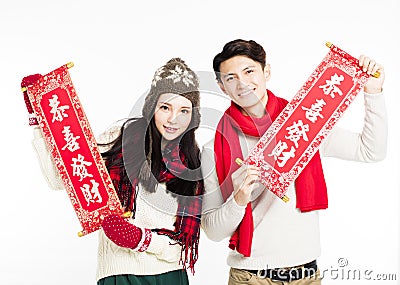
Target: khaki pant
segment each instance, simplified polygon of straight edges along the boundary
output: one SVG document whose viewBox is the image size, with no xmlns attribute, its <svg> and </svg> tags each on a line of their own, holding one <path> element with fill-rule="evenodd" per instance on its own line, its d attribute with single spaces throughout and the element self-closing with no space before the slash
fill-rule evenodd
<svg viewBox="0 0 400 285">
<path fill-rule="evenodd" d="M 302 279 L 289 282 L 278 281 L 274 281 L 268 278 L 262 278 L 245 270 L 238 269 L 234 268 L 230 268 L 230 272 L 228 285 L 241 285 L 245 284 L 250 285 L 284 285 L 288 284 L 293 285 L 321 285 L 321 281 L 319 273 L 319 270 L 317 270 L 316 275 L 310 276 Z"/>
</svg>

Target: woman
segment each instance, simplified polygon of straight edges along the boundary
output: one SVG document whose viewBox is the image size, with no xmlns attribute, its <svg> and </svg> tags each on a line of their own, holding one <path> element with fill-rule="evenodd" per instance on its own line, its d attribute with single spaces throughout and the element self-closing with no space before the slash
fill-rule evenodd
<svg viewBox="0 0 400 285">
<path fill-rule="evenodd" d="M 113 214 L 104 219 L 99 235 L 97 279 L 99 285 L 118 284 L 188 284 L 186 266 L 192 270 L 197 259 L 197 254 L 200 229 L 201 197 L 203 190 L 200 167 L 199 149 L 195 139 L 195 131 L 200 123 L 198 80 L 196 75 L 180 58 L 173 58 L 156 71 L 142 110 L 142 117 L 128 119 L 116 133 L 116 138 L 99 146 L 107 148 L 102 155 L 124 210 L 133 212 L 129 220 Z M 39 157 L 45 175 L 51 187 L 57 189 L 61 183 L 47 160 L 48 154 L 40 130 L 36 126 L 34 145 Z M 38 78 L 28 78 L 23 79 L 23 85 L 28 86 L 29 80 Z M 30 114 L 30 100 L 25 100 Z M 109 137 L 115 137 L 115 133 L 109 133 Z M 31 117 L 30 124 L 35 124 Z"/>
</svg>

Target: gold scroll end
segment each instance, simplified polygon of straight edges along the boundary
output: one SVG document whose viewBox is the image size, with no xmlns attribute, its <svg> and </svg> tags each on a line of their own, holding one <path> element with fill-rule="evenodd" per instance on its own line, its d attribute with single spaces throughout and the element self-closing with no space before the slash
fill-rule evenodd
<svg viewBox="0 0 400 285">
<path fill-rule="evenodd" d="M 286 203 L 290 200 L 285 194 L 282 198 L 281 196 L 282 201 L 284 201 Z"/>
<path fill-rule="evenodd" d="M 84 232 L 83 231 L 79 231 L 78 233 L 78 237 L 83 237 L 84 236 Z"/>
<path fill-rule="evenodd" d="M 243 162 L 240 158 L 236 158 L 235 161 L 240 167 L 243 163 Z"/>
<path fill-rule="evenodd" d="M 21 91 L 23 92 L 27 91 L 27 87 L 21 87 Z"/>
<path fill-rule="evenodd" d="M 132 212 L 130 211 L 126 211 L 128 212 L 124 212 L 122 215 L 123 218 L 130 218 L 132 214 Z"/>
<path fill-rule="evenodd" d="M 380 72 L 376 71 L 378 72 L 376 72 L 373 74 L 372 75 L 373 77 L 378 78 L 380 77 Z"/>
<path fill-rule="evenodd" d="M 329 48 L 331 48 L 333 44 L 330 42 L 326 42 L 325 45 Z"/>
<path fill-rule="evenodd" d="M 73 67 L 74 67 L 74 63 L 72 62 L 70 62 L 66 64 L 67 68 L 69 69 Z"/>
</svg>

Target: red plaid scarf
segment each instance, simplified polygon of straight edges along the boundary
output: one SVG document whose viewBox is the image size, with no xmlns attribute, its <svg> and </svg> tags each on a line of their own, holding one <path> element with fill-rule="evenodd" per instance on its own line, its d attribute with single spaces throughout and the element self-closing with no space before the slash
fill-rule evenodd
<svg viewBox="0 0 400 285">
<path fill-rule="evenodd" d="M 267 90 L 268 100 L 266 107 L 267 115 L 262 118 L 254 118 L 243 115 L 239 107 L 234 103 L 226 110 L 217 127 L 214 144 L 214 152 L 216 163 L 216 170 L 223 199 L 225 200 L 231 195 L 233 188 L 231 176 L 239 167 L 235 162 L 236 157 L 243 159 L 243 156 L 239 141 L 238 132 L 255 137 L 261 137 L 287 104 L 287 100 L 275 96 L 271 91 Z M 304 212 L 327 208 L 328 203 L 326 186 L 319 153 L 317 152 L 300 174 L 295 181 L 296 197 L 296 207 Z M 236 250 L 248 258 L 251 253 L 252 238 L 254 229 L 251 203 L 247 204 L 244 217 L 230 240 L 229 248 Z"/>
<path fill-rule="evenodd" d="M 182 246 L 181 257 L 180 261 L 185 269 L 187 263 L 193 274 L 194 272 L 194 265 L 198 258 L 198 246 L 200 235 L 200 227 L 202 203 L 202 195 L 204 192 L 203 181 L 198 181 L 197 187 L 193 196 L 187 197 L 177 197 L 178 201 L 178 206 L 176 215 L 175 230 L 161 229 L 152 229 L 152 231 L 162 235 L 166 235 Z M 184 173 L 187 169 L 185 162 L 185 155 L 180 151 L 179 144 L 174 143 L 167 146 L 164 152 L 163 161 L 164 165 L 159 175 L 158 180 L 160 183 L 167 182 L 178 178 L 180 174 Z M 121 183 L 121 175 L 126 175 L 125 169 L 117 166 L 113 166 L 109 168 L 109 173 L 121 201 L 123 201 L 124 195 L 130 195 L 129 204 L 128 208 L 133 210 L 135 216 L 135 208 L 136 191 L 139 181 L 137 177 L 130 183 Z M 122 153 L 120 153 L 118 158 L 122 158 Z"/>
</svg>

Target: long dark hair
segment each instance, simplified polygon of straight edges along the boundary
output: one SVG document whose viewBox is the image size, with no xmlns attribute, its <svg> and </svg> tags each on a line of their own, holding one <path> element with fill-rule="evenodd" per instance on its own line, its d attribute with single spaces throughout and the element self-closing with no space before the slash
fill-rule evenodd
<svg viewBox="0 0 400 285">
<path fill-rule="evenodd" d="M 105 161 L 108 170 L 115 169 L 119 170 L 119 178 L 118 185 L 114 185 L 122 205 L 125 209 L 131 205 L 132 197 L 136 196 L 134 187 L 131 186 L 133 181 L 139 182 L 147 191 L 152 192 L 156 191 L 160 171 L 165 168 L 161 148 L 162 136 L 155 126 L 154 117 L 149 122 L 143 118 L 130 118 L 125 121 L 120 129 L 120 133 L 116 139 L 109 143 L 99 145 L 110 147 L 107 151 L 102 152 L 102 156 Z M 188 169 L 197 170 L 197 176 L 189 180 L 176 177 L 166 183 L 167 190 L 179 196 L 192 196 L 197 195 L 198 183 L 202 183 L 200 167 L 200 151 L 197 143 L 195 139 L 195 128 L 188 128 L 184 134 L 175 140 L 179 140 L 179 148 L 185 159 L 184 163 Z M 148 167 L 148 163 L 146 159 L 151 151 L 151 161 L 150 165 L 152 174 L 145 178 L 141 173 L 144 168 Z"/>
</svg>

